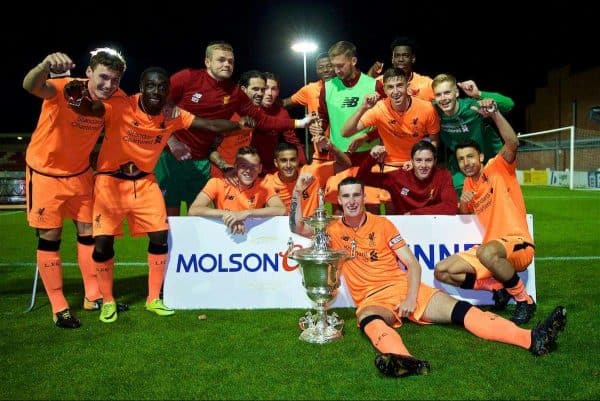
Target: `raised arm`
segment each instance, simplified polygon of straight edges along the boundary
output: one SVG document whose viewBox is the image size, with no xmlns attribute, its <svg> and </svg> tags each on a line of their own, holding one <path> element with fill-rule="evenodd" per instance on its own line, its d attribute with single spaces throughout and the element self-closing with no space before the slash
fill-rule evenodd
<svg viewBox="0 0 600 401">
<path fill-rule="evenodd" d="M 479 99 L 490 98 L 494 100 L 497 104 L 499 110 L 503 113 L 509 112 L 514 106 L 514 102 L 511 98 L 498 93 L 494 92 L 481 91 L 473 80 L 468 80 L 456 84 L 461 88 L 466 95 L 475 99 Z"/>
<path fill-rule="evenodd" d="M 290 207 L 289 222 L 289 227 L 291 232 L 307 237 L 312 237 L 313 231 L 311 227 L 304 223 L 302 209 L 302 194 L 304 190 L 306 190 L 315 179 L 314 175 L 307 173 L 303 173 L 298 176 L 292 195 Z"/>
<path fill-rule="evenodd" d="M 491 117 L 498 129 L 499 133 L 505 143 L 499 152 L 502 156 L 509 164 L 515 162 L 517 150 L 519 146 L 519 141 L 515 132 L 513 128 L 500 111 L 495 111 L 497 112 L 492 113 Z"/>
<path fill-rule="evenodd" d="M 367 75 L 374 78 L 375 78 L 382 74 L 384 63 L 379 61 L 375 61 L 373 65 L 368 69 Z"/>
<path fill-rule="evenodd" d="M 502 147 L 498 153 L 509 163 L 513 163 L 516 158 L 516 153 L 519 145 L 519 141 L 513 128 L 500 111 L 496 103 L 493 99 L 484 99 L 479 101 L 479 109 L 477 110 L 483 117 L 489 117 L 493 120 L 504 143 Z"/>
<path fill-rule="evenodd" d="M 372 108 L 376 104 L 380 97 L 378 93 L 374 93 L 365 96 L 364 100 L 360 107 L 348 118 L 341 129 L 341 133 L 343 137 L 349 137 L 360 131 L 366 127 L 360 122 L 360 118 L 363 116 L 366 111 Z"/>
<path fill-rule="evenodd" d="M 69 56 L 63 53 L 57 52 L 46 56 L 43 61 L 29 71 L 24 78 L 23 83 L 23 88 L 35 96 L 45 99 L 51 98 L 56 95 L 56 88 L 47 80 L 51 71 L 55 73 L 63 73 L 69 70 L 75 66 Z"/>
<path fill-rule="evenodd" d="M 319 153 L 328 152 L 334 156 L 334 173 L 336 174 L 349 168 L 352 166 L 352 161 L 346 153 L 342 151 L 332 144 L 329 138 L 323 135 L 319 135 L 317 136 L 313 136 L 312 140 L 317 147 Z"/>
</svg>

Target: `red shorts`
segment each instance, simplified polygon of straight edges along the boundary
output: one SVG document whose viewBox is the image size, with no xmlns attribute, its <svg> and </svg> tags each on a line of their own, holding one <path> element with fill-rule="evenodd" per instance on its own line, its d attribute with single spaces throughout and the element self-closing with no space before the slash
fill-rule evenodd
<svg viewBox="0 0 600 401">
<path fill-rule="evenodd" d="M 168 223 L 164 199 L 156 180 L 153 174 L 134 180 L 122 179 L 103 174 L 96 175 L 94 190 L 93 223 L 93 236 L 112 235 L 119 236 L 123 235 L 122 226 L 123 220 L 127 219 L 131 236 L 139 236 L 147 233 L 168 230 Z"/>
<path fill-rule="evenodd" d="M 91 169 L 81 174 L 70 177 L 54 177 L 41 174 L 27 167 L 26 172 L 26 184 L 27 214 L 28 222 L 31 227 L 42 229 L 49 229 L 62 227 L 64 218 L 69 218 L 79 222 L 92 223 L 92 201 L 94 181 L 93 173 Z"/>
<path fill-rule="evenodd" d="M 520 272 L 525 270 L 531 263 L 534 257 L 535 249 L 533 244 L 523 237 L 519 236 L 503 236 L 496 240 L 503 245 L 506 251 L 507 258 L 513 266 L 516 272 Z M 476 279 L 483 279 L 492 277 L 492 272 L 485 267 L 479 260 L 476 255 L 477 250 L 480 246 L 474 246 L 468 250 L 457 254 L 459 256 L 470 264 L 476 272 Z"/>
</svg>

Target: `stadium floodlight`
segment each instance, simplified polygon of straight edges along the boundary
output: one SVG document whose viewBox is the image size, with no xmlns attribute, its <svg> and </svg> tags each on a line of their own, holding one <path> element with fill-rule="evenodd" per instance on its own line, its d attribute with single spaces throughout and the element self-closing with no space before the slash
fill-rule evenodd
<svg viewBox="0 0 600 401">
<path fill-rule="evenodd" d="M 306 57 L 307 53 L 311 53 L 315 51 L 318 47 L 316 43 L 308 40 L 300 40 L 292 44 L 291 49 L 296 52 L 299 52 L 303 54 L 303 60 L 304 82 L 304 86 L 308 85 L 307 84 L 307 68 Z M 307 128 L 305 128 L 305 147 L 306 157 L 309 157 L 309 137 Z M 305 115 L 308 111 L 305 107 Z"/>
</svg>

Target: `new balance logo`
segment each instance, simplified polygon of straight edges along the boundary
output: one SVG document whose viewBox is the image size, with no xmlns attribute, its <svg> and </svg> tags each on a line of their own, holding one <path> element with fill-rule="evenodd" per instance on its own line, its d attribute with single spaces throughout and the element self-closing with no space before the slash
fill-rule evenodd
<svg viewBox="0 0 600 401">
<path fill-rule="evenodd" d="M 342 102 L 342 108 L 351 107 L 355 107 L 358 105 L 359 97 L 346 97 Z"/>
</svg>

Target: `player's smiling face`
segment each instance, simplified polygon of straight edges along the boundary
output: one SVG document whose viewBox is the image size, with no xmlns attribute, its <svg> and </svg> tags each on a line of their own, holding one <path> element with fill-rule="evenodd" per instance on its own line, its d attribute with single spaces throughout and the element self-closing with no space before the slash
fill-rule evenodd
<svg viewBox="0 0 600 401">
<path fill-rule="evenodd" d="M 160 112 L 166 101 L 169 90 L 170 81 L 168 76 L 158 72 L 148 72 L 142 79 L 140 85 L 140 89 L 142 96 L 142 101 L 145 111 L 150 114 L 157 114 Z"/>
<path fill-rule="evenodd" d="M 289 181 L 297 179 L 298 174 L 298 159 L 296 150 L 283 150 L 278 153 L 277 158 L 274 159 L 274 165 L 278 168 L 280 177 L 285 181 Z"/>
<path fill-rule="evenodd" d="M 435 164 L 435 158 L 432 152 L 428 149 L 424 149 L 415 152 L 414 156 L 412 158 L 413 170 L 416 178 L 420 180 L 424 180 L 428 178 L 431 174 L 431 172 Z"/>
<path fill-rule="evenodd" d="M 245 154 L 238 157 L 235 164 L 237 171 L 237 176 L 241 184 L 245 186 L 251 186 L 258 177 L 262 169 L 262 165 L 260 161 L 260 157 L 256 154 Z"/>
<path fill-rule="evenodd" d="M 338 197 L 338 201 L 343 211 L 344 216 L 349 217 L 354 217 L 361 216 L 364 211 L 365 200 L 364 199 L 364 192 L 362 186 L 356 182 L 352 184 L 347 184 L 339 186 Z"/>
<path fill-rule="evenodd" d="M 459 168 L 464 175 L 468 177 L 478 177 L 481 170 L 484 158 L 483 154 L 478 152 L 476 148 L 470 147 L 466 147 L 462 148 L 458 148 L 456 151 L 456 156 Z"/>
<path fill-rule="evenodd" d="M 436 103 L 439 107 L 444 113 L 444 114 L 451 115 L 458 111 L 458 105 L 457 100 L 459 95 L 458 88 L 450 82 L 446 81 L 440 83 L 433 88 Z"/>
</svg>

